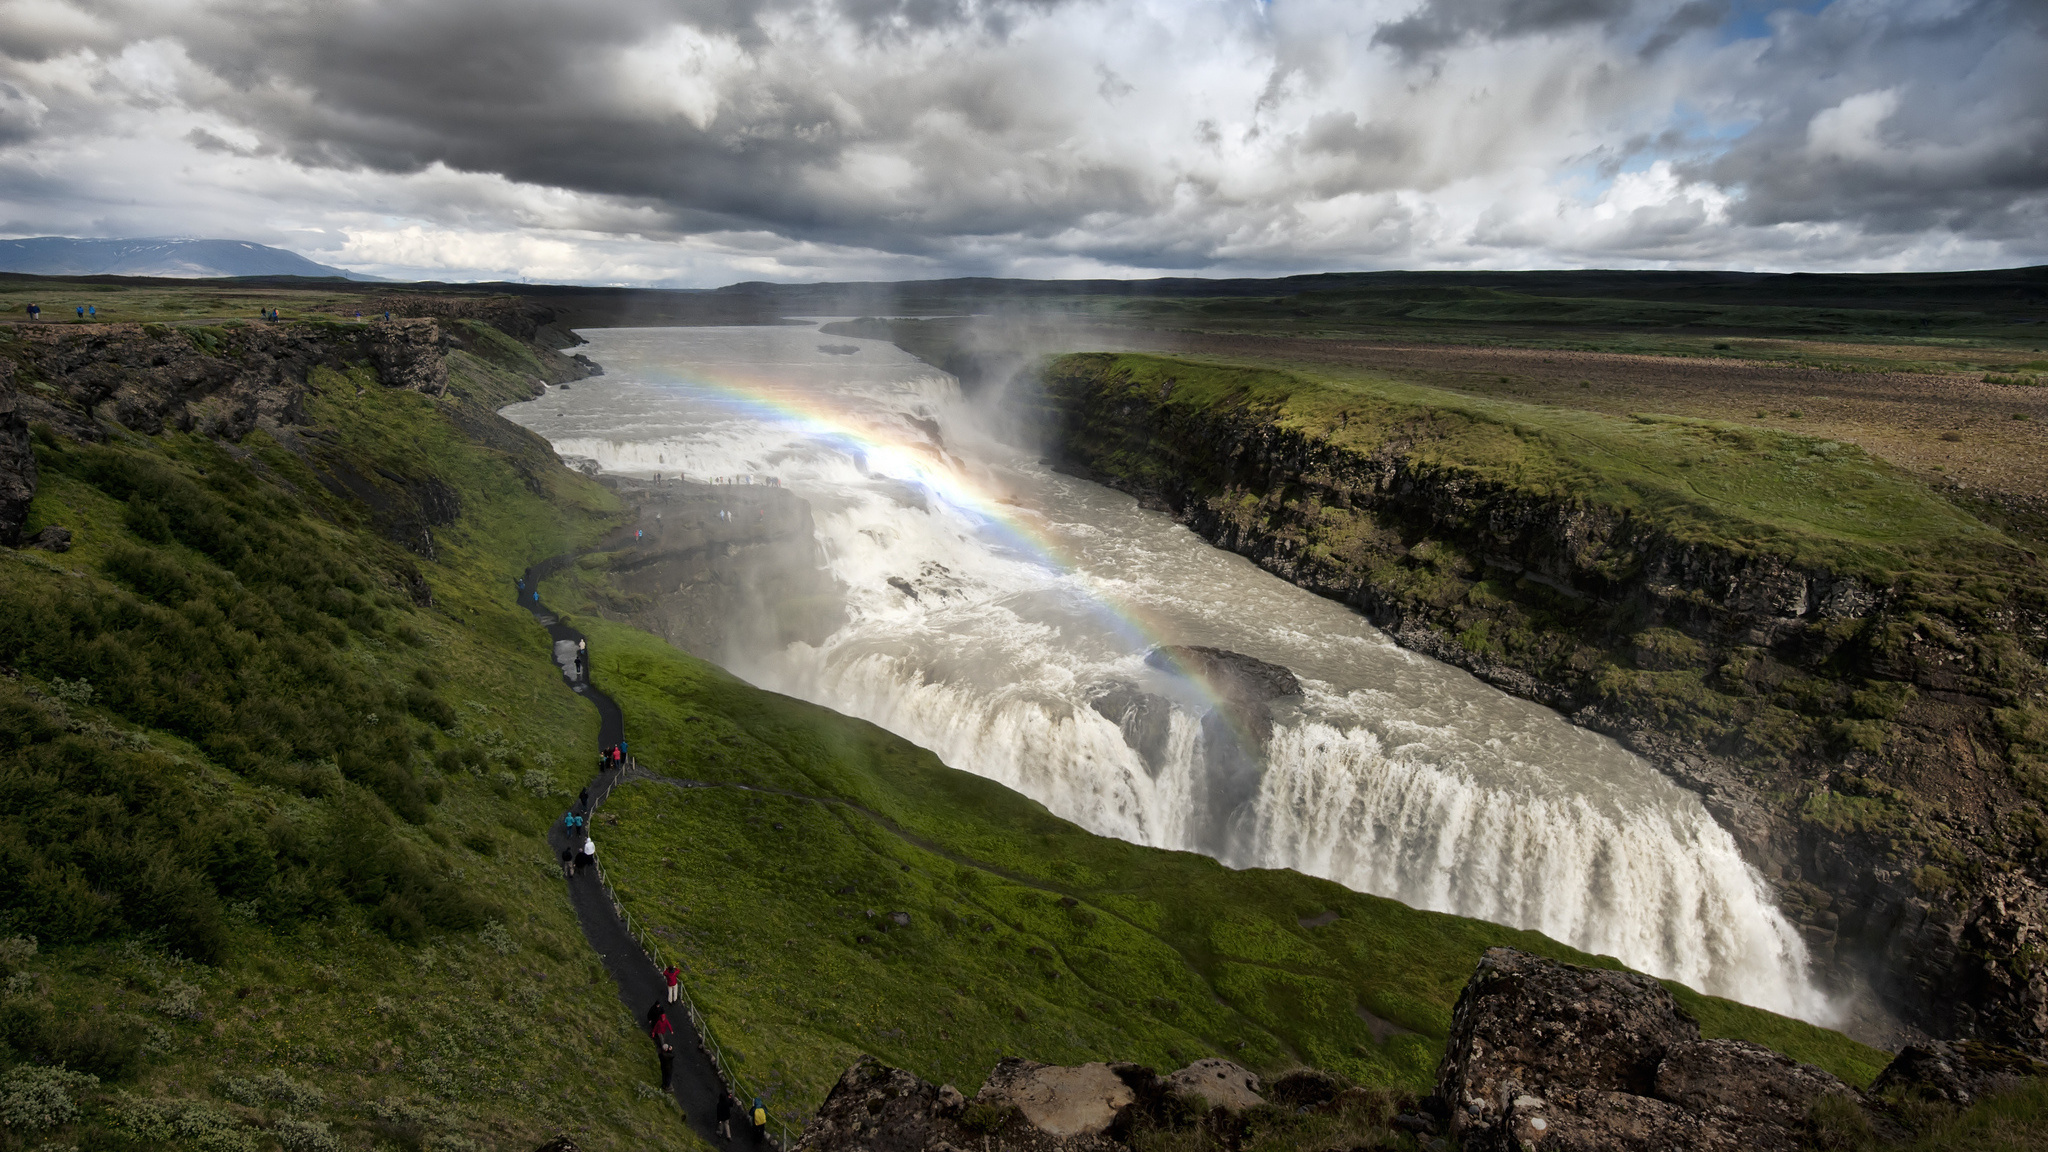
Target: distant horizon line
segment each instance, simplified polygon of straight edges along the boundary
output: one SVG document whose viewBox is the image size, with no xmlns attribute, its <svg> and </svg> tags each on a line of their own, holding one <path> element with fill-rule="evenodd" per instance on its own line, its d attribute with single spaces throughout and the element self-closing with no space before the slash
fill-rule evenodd
<svg viewBox="0 0 2048 1152">
<path fill-rule="evenodd" d="M 1259 274 L 1231 274 L 1195 271 L 1146 275 L 1046 277 L 968 273 L 901 279 L 742 280 L 714 286 L 688 287 L 670 283 L 581 280 L 542 280 L 529 277 L 391 279 L 359 268 L 332 264 L 298 250 L 236 237 L 193 235 L 115 236 L 37 235 L 0 236 L 0 244 L 46 240 L 79 243 L 220 243 L 277 251 L 354 276 L 380 276 L 374 280 L 355 280 L 348 275 L 312 276 L 287 273 L 264 273 L 236 276 L 176 276 L 143 274 L 0 272 L 0 276 L 73 280 L 91 278 L 181 281 L 277 280 L 336 281 L 392 287 L 416 286 L 553 288 L 706 294 L 765 288 L 788 289 L 868 288 L 974 283 L 1032 285 L 1203 283 L 1276 283 L 1334 277 L 1413 276 L 1426 277 L 1583 275 L 1771 277 L 1928 278 L 2048 271 L 2048 263 L 1961 269 L 1894 271 L 1785 271 L 1732 267 L 1666 268 L 1596 266 L 1412 268 L 1408 267 L 1362 268 Z"/>
</svg>

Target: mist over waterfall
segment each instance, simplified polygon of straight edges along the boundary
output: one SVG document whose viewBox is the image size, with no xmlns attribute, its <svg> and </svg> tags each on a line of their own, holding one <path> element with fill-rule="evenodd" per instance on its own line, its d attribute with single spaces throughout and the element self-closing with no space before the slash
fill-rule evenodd
<svg viewBox="0 0 2048 1152">
<path fill-rule="evenodd" d="M 643 476 L 781 484 L 809 503 L 820 553 L 844 600 L 844 623 L 819 643 L 737 645 L 713 656 L 752 682 L 870 720 L 930 749 L 950 765 L 997 780 L 1093 831 L 1149 845 L 1200 851 L 1235 867 L 1288 867 L 1410 904 L 1531 929 L 1700 989 L 1823 1023 L 1833 1010 L 1807 979 L 1804 943 L 1699 799 L 1614 742 L 1394 644 L 1353 612 L 1266 574 L 1121 494 L 1054 472 L 987 429 L 1001 423 L 962 401 L 951 379 L 886 344 L 791 327 L 593 330 L 585 350 L 607 373 L 505 411 L 571 456 Z M 1243 724 L 1203 682 L 1145 658 L 1159 644 L 1210 646 L 1290 669 L 1301 687 Z M 853 355 L 820 349 L 821 339 L 859 346 Z"/>
</svg>

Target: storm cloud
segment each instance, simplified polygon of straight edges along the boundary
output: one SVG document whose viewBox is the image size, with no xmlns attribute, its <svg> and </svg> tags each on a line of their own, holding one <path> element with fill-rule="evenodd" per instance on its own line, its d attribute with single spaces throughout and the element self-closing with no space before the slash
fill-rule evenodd
<svg viewBox="0 0 2048 1152">
<path fill-rule="evenodd" d="M 226 235 L 278 244 L 370 273 L 682 284 L 964 273 L 1034 275 L 1287 272 L 1342 267 L 1705 265 L 1780 268 L 1952 267 L 2041 262 L 2048 244 L 2048 18 L 2027 0 L 1844 0 L 1776 9 L 1734 0 L 638 0 L 601 8 L 475 0 L 199 0 L 178 6 L 109 0 L 0 1 L 0 227 L 15 235 Z"/>
</svg>

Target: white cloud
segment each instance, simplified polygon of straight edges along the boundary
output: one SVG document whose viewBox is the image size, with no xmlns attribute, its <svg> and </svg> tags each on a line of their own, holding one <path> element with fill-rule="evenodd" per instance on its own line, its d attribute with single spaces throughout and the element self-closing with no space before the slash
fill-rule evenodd
<svg viewBox="0 0 2048 1152">
<path fill-rule="evenodd" d="M 1713 5 L 1681 0 L 1274 0 L 769 0 L 625 4 L 599 19 L 557 8 L 292 0 L 193 0 L 185 4 L 0 4 L 20 22 L 0 35 L 0 227 L 20 233 L 225 235 L 306 248 L 314 258 L 381 273 L 684 284 L 905 275 L 1236 273 L 1395 266 L 1722 265 L 1771 268 L 1946 267 L 2048 258 L 2048 97 L 2034 80 L 2048 61 L 2048 30 L 2020 0 L 1841 0 L 1818 13 L 1779 12 L 1767 36 L 1721 44 L 1711 32 Z"/>
</svg>

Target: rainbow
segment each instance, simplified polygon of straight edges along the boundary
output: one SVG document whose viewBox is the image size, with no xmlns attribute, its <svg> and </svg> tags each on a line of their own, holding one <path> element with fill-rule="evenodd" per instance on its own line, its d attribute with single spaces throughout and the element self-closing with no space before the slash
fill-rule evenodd
<svg viewBox="0 0 2048 1152">
<path fill-rule="evenodd" d="M 711 394 L 737 415 L 776 425 L 835 447 L 860 461 L 863 471 L 917 487 L 927 495 L 975 518 L 1005 545 L 1061 573 L 1076 577 L 1096 615 L 1117 634 L 1140 650 L 1158 650 L 1181 678 L 1193 685 L 1233 731 L 1242 747 L 1255 752 L 1257 742 L 1239 720 L 1237 711 L 1200 670 L 1175 657 L 1162 625 L 1142 608 L 1117 601 L 1092 588 L 1077 557 L 1042 527 L 1028 510 L 981 484 L 936 445 L 911 441 L 905 433 L 837 409 L 811 393 L 770 381 L 729 374 L 718 377 L 695 375 L 665 380 Z"/>
</svg>

